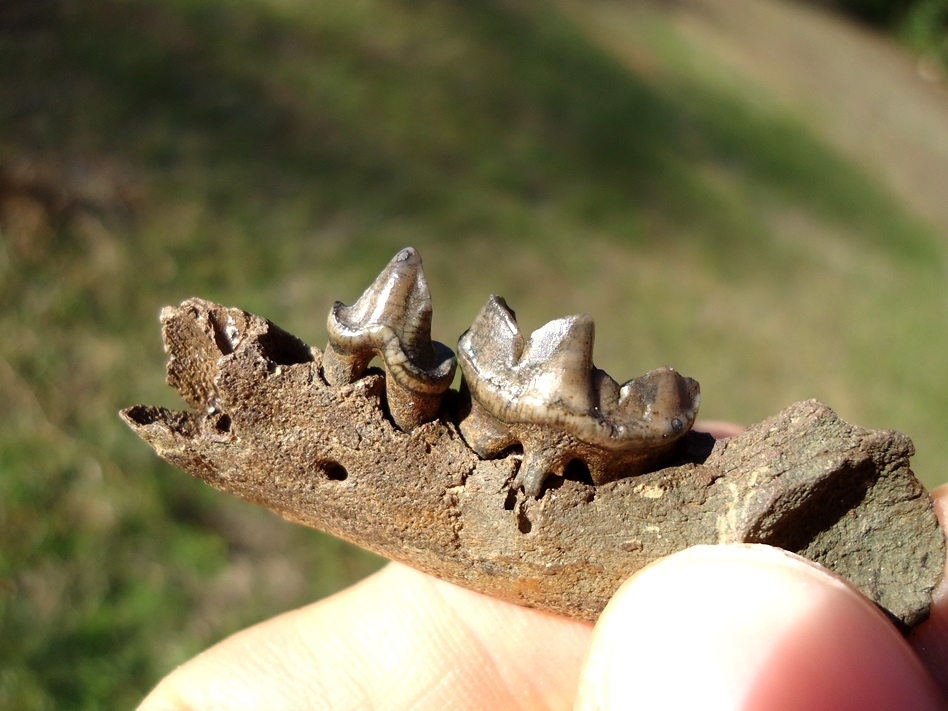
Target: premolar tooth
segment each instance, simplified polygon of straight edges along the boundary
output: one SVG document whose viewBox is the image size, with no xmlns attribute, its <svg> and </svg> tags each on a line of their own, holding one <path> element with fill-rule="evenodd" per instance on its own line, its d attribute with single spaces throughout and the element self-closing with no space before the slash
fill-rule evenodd
<svg viewBox="0 0 948 711">
<path fill-rule="evenodd" d="M 327 323 L 329 342 L 323 357 L 323 372 L 327 382 L 336 386 L 353 382 L 362 376 L 374 356 L 380 356 L 386 372 L 386 392 L 391 416 L 400 429 L 407 431 L 436 418 L 441 401 L 454 376 L 457 361 L 449 347 L 431 340 L 431 299 L 418 253 L 410 247 L 399 252 L 358 300 L 351 307 L 337 301 L 331 309 Z"/>
</svg>

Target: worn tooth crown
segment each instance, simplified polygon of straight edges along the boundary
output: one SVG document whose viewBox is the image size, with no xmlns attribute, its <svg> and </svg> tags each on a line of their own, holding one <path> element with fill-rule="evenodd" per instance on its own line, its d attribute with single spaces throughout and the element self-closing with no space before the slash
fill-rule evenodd
<svg viewBox="0 0 948 711">
<path fill-rule="evenodd" d="M 458 356 L 464 378 L 464 392 L 470 399 L 470 413 L 459 423 L 463 437 L 481 457 L 490 458 L 519 443 L 525 454 L 514 486 L 522 485 L 527 495 L 538 496 L 549 473 L 560 474 L 573 459 L 583 460 L 596 484 L 644 471 L 662 460 L 673 444 L 693 426 L 700 398 L 698 383 L 668 367 L 656 369 L 621 386 L 592 363 L 594 328 L 591 318 L 583 314 L 550 321 L 524 341 L 513 312 L 501 297 L 491 296 L 469 329 L 458 341 Z"/>
<path fill-rule="evenodd" d="M 619 391 L 618 407 L 631 419 L 636 419 L 648 423 L 650 430 L 657 435 L 674 436 L 684 433 L 690 427 L 697 412 L 700 399 L 699 387 L 696 381 L 681 376 L 671 367 L 663 367 L 652 371 L 625 384 Z"/>
<path fill-rule="evenodd" d="M 431 340 L 431 299 L 418 253 L 410 246 L 398 253 L 352 307 L 336 301 L 328 317 L 329 342 L 323 357 L 323 373 L 328 383 L 336 386 L 353 382 L 362 376 L 374 356 L 380 356 L 386 372 L 386 390 L 390 412 L 397 426 L 406 432 L 436 417 L 443 396 L 454 376 L 457 361 L 449 347 Z"/>
</svg>

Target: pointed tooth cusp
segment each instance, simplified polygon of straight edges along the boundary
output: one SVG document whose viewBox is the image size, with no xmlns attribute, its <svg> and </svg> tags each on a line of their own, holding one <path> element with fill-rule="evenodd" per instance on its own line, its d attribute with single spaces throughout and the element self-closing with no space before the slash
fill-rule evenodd
<svg viewBox="0 0 948 711">
<path fill-rule="evenodd" d="M 659 437 L 675 437 L 691 428 L 696 417 L 700 401 L 700 389 L 696 380 L 682 376 L 671 367 L 663 367 L 652 371 L 623 385 L 619 392 L 618 407 L 628 421 L 641 422 L 643 427 Z"/>
<path fill-rule="evenodd" d="M 483 367 L 480 385 L 491 388 L 502 388 L 508 371 L 516 365 L 523 352 L 525 343 L 516 320 L 515 314 L 502 297 L 491 295 L 485 305 L 477 315 L 471 327 L 458 339 L 458 358 L 462 362 L 466 359 L 473 364 L 475 358 Z"/>
<path fill-rule="evenodd" d="M 323 357 L 323 372 L 328 383 L 336 386 L 353 382 L 362 376 L 374 356 L 380 356 L 386 372 L 386 389 L 392 418 L 400 429 L 407 431 L 436 417 L 442 397 L 453 379 L 456 363 L 453 352 L 445 345 L 431 340 L 431 299 L 418 252 L 410 247 L 398 252 L 372 284 L 351 307 L 336 301 L 330 312 L 327 322 L 329 341 Z"/>
<path fill-rule="evenodd" d="M 592 363 L 594 327 L 590 316 L 580 315 L 553 320 L 523 340 L 512 311 L 500 297 L 492 296 L 458 343 L 458 356 L 464 379 L 464 392 L 471 401 L 471 415 L 459 422 L 462 435 L 481 456 L 496 456 L 501 453 L 492 443 L 520 442 L 524 450 L 524 463 L 515 481 L 528 495 L 537 496 L 548 473 L 562 474 L 565 464 L 575 458 L 584 462 L 596 484 L 643 472 L 660 461 L 678 439 L 692 427 L 700 399 L 698 383 L 668 367 L 656 369 L 621 386 Z"/>
</svg>

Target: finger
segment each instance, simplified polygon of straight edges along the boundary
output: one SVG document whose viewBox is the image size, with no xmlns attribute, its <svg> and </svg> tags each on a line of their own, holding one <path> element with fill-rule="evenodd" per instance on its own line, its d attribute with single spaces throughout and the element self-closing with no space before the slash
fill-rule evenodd
<svg viewBox="0 0 948 711">
<path fill-rule="evenodd" d="M 570 708 L 591 625 L 519 607 L 445 583 L 394 563 L 351 589 L 321 602 L 281 616 L 234 635 L 183 666 L 164 680 L 139 708 L 145 711 L 196 709 L 344 709 L 367 708 L 403 709 Z"/>
<path fill-rule="evenodd" d="M 716 420 L 700 420 L 694 423 L 693 430 L 700 432 L 704 432 L 712 435 L 716 439 L 720 439 L 740 435 L 746 428 L 734 422 Z"/>
<path fill-rule="evenodd" d="M 864 597 L 837 578 L 799 557 L 766 546 L 701 546 L 681 552 L 643 570 L 618 591 L 596 626 L 580 684 L 578 709 L 613 709 L 635 707 L 654 709 L 838 709 L 931 709 L 944 707 L 932 681 L 895 627 Z"/>
<path fill-rule="evenodd" d="M 927 667 L 944 694 L 948 697 L 948 575 L 945 575 L 934 591 L 930 619 L 914 630 L 908 640 Z M 944 531 L 948 531 L 948 483 L 932 491 L 935 512 Z"/>
</svg>

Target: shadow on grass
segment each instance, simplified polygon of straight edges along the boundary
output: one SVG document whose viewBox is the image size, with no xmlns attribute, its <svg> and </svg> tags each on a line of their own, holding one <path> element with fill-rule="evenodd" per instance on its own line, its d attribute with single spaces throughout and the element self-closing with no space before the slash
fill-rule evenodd
<svg viewBox="0 0 948 711">
<path fill-rule="evenodd" d="M 449 236 L 507 228 L 513 213 L 552 206 L 566 218 L 596 223 L 631 240 L 643 239 L 641 220 L 679 225 L 679 230 L 662 229 L 663 240 L 697 234 L 722 249 L 745 253 L 763 230 L 739 205 L 755 195 L 732 195 L 719 176 L 735 172 L 759 190 L 807 202 L 835 219 L 858 220 L 881 243 L 907 227 L 879 219 L 890 207 L 875 208 L 879 191 L 794 124 L 758 114 L 733 98 L 633 75 L 587 41 L 549 7 L 496 2 L 441 4 L 410 1 L 375 7 L 377 23 L 344 8 L 300 9 L 300 19 L 261 4 L 208 2 L 147 3 L 95 0 L 85 3 L 48 2 L 23 13 L 26 31 L 9 32 L 3 42 L 6 67 L 19 69 L 3 83 L 4 122 L 18 149 L 104 151 L 179 183 L 181 190 L 199 190 L 203 203 L 226 217 L 279 208 L 282 203 L 305 202 L 314 223 L 346 210 L 369 228 L 394 218 L 423 220 Z"/>
</svg>

